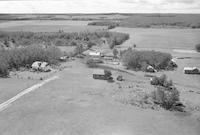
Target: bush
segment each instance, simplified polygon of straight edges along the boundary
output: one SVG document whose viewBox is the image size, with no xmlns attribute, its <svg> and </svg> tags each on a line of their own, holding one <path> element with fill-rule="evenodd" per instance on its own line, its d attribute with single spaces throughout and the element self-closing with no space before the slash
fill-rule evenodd
<svg viewBox="0 0 200 135">
<path fill-rule="evenodd" d="M 157 85 L 165 87 L 169 87 L 173 86 L 173 84 L 172 80 L 167 80 L 167 76 L 164 74 L 159 77 L 156 77 L 156 76 L 152 78 L 151 83 L 153 85 Z"/>
<path fill-rule="evenodd" d="M 121 51 L 121 56 L 123 64 L 128 68 L 136 70 L 142 70 L 144 67 L 144 65 L 150 65 L 156 69 L 159 70 L 163 69 L 167 69 L 168 65 L 172 58 L 171 54 L 159 52 L 157 51 L 138 51 L 134 49 L 134 50 L 130 48 L 126 50 L 122 52 Z"/>
<path fill-rule="evenodd" d="M 200 52 L 200 44 L 197 44 L 195 47 L 196 51 L 199 52 Z"/>
<path fill-rule="evenodd" d="M 10 74 L 9 73 L 8 67 L 9 69 L 8 64 L 6 61 L 7 60 L 2 59 L 1 55 L 0 58 L 0 77 L 6 77 Z M 1 52 L 0 51 L 0 53 L 1 53 Z"/>
<path fill-rule="evenodd" d="M 90 41 L 90 42 L 87 43 L 87 47 L 90 48 L 92 48 L 90 47 L 97 45 L 95 43 Z"/>
<path fill-rule="evenodd" d="M 88 23 L 88 25 L 101 26 L 108 26 L 108 29 L 111 29 L 116 27 L 119 26 L 119 23 L 110 21 L 96 21 L 98 22 L 94 22 Z"/>
<path fill-rule="evenodd" d="M 84 50 L 84 48 L 82 44 L 80 44 L 76 46 L 75 51 L 74 49 L 75 54 L 81 54 Z"/>
<path fill-rule="evenodd" d="M 104 70 L 104 73 L 106 77 L 108 77 L 112 76 L 112 74 L 110 70 Z"/>
<path fill-rule="evenodd" d="M 117 49 L 113 49 L 113 52 L 114 58 L 117 58 L 118 53 L 119 53 Z"/>
<path fill-rule="evenodd" d="M 183 106 L 178 106 L 176 105 L 178 104 L 180 105 L 179 92 L 173 84 L 172 80 L 168 80 L 166 75 L 164 74 L 159 77 L 153 77 L 150 84 L 158 86 L 157 87 L 157 89 L 152 93 L 152 97 L 155 103 L 159 104 L 159 105 L 168 110 L 174 110 L 183 111 Z"/>
<path fill-rule="evenodd" d="M 180 103 L 179 98 L 179 91 L 175 88 L 177 87 L 171 87 L 171 88 L 159 86 L 156 88 L 158 89 L 153 92 L 153 96 L 154 102 L 160 105 L 164 108 L 168 110 L 173 110 L 171 109 L 175 108 L 176 105 L 179 101 Z"/>
<path fill-rule="evenodd" d="M 86 63 L 89 68 L 96 68 L 97 67 L 97 63 L 92 59 L 87 59 Z"/>
</svg>

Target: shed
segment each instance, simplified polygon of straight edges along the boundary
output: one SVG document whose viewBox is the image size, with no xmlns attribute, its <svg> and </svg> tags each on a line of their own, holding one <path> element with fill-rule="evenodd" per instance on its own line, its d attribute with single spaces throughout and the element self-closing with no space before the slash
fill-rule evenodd
<svg viewBox="0 0 200 135">
<path fill-rule="evenodd" d="M 187 74 L 200 74 L 200 70 L 196 67 L 184 67 L 184 73 Z"/>
<path fill-rule="evenodd" d="M 95 51 L 90 51 L 89 54 L 91 56 L 101 56 L 101 52 Z"/>
<path fill-rule="evenodd" d="M 148 67 L 147 65 L 146 71 L 149 72 L 157 72 L 154 68 L 154 66 L 153 68 L 150 64 Z"/>
</svg>

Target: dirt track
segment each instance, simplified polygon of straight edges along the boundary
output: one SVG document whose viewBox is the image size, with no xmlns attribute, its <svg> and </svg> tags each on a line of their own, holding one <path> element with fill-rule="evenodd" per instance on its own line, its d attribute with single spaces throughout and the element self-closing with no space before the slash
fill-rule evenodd
<svg viewBox="0 0 200 135">
<path fill-rule="evenodd" d="M 68 68 L 58 73 L 59 79 L 53 81 L 47 84 L 35 91 L 26 95 L 15 102 L 8 108 L 0 113 L 0 131 L 1 135 L 14 135 L 12 134 L 21 135 L 65 135 L 139 135 L 183 135 L 199 135 L 200 132 L 199 127 L 199 123 L 188 114 L 175 113 L 164 111 L 156 111 L 148 109 L 143 109 L 129 105 L 124 105 L 116 101 L 112 98 L 113 94 L 113 90 L 117 85 L 114 83 L 109 83 L 105 81 L 96 80 L 92 79 L 92 73 L 94 69 L 90 69 L 78 62 L 71 62 L 72 68 Z"/>
</svg>

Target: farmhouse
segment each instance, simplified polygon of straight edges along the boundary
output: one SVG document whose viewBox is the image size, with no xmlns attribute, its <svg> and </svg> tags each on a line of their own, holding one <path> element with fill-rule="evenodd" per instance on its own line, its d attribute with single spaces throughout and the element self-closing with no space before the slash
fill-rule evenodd
<svg viewBox="0 0 200 135">
<path fill-rule="evenodd" d="M 86 50 L 88 51 L 84 51 L 83 54 L 86 55 L 94 57 L 101 57 L 102 55 L 103 54 L 99 51 L 93 50 Z"/>
<path fill-rule="evenodd" d="M 96 57 L 94 56 L 99 57 L 101 56 L 101 52 L 95 51 L 91 52 L 93 51 L 89 52 L 89 56 L 93 56 Z"/>
<path fill-rule="evenodd" d="M 184 73 L 187 74 L 200 74 L 200 70 L 196 67 L 184 67 Z"/>
</svg>

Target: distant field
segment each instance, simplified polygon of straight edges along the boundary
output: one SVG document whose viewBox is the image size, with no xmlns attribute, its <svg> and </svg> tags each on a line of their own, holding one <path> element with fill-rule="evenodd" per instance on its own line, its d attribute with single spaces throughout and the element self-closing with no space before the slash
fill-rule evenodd
<svg viewBox="0 0 200 135">
<path fill-rule="evenodd" d="M 130 15 L 130 17 L 126 19 L 125 19 L 121 22 L 121 26 L 128 27 L 161 27 L 159 28 L 166 27 L 177 27 L 181 28 L 188 27 L 193 28 L 200 27 L 200 14 L 136 14 L 134 15 Z"/>
<path fill-rule="evenodd" d="M 59 32 L 57 31 L 62 30 L 65 32 L 72 32 L 89 31 L 95 31 L 97 30 L 107 28 L 103 26 L 87 26 L 87 23 L 90 21 L 64 21 L 44 20 L 35 20 L 33 21 L 12 21 L 0 23 L 0 27 L 1 31 L 23 31 L 40 32 Z"/>
<path fill-rule="evenodd" d="M 130 40 L 123 44 L 125 45 L 122 46 L 130 46 L 134 44 L 136 44 L 138 49 L 139 48 L 162 49 L 171 49 L 169 50 L 178 49 L 186 49 L 193 50 L 196 44 L 199 43 L 200 43 L 200 29 L 165 29 L 147 28 L 149 29 L 143 28 L 117 28 L 112 30 L 113 31 L 125 33 L 129 33 L 130 35 Z"/>
<path fill-rule="evenodd" d="M 115 14 L 109 13 L 111 14 L 0 14 L 0 20 L 100 20 L 104 19 L 105 20 L 109 20 L 113 19 L 115 20 L 119 20 L 124 19 L 129 17 L 127 15 L 119 14 Z"/>
<path fill-rule="evenodd" d="M 200 28 L 200 14 L 133 14 L 113 13 L 110 13 L 106 14 L 38 14 L 0 14 L 0 20 L 5 21 L 10 21 L 19 20 L 17 21 L 27 20 L 31 21 L 36 20 L 36 21 L 41 20 L 56 20 L 65 21 L 69 20 L 84 21 L 98 21 L 120 21 L 120 26 L 125 27 L 129 27 L 133 28 L 138 27 L 148 27 L 167 28 L 171 27 L 176 28 Z"/>
</svg>

